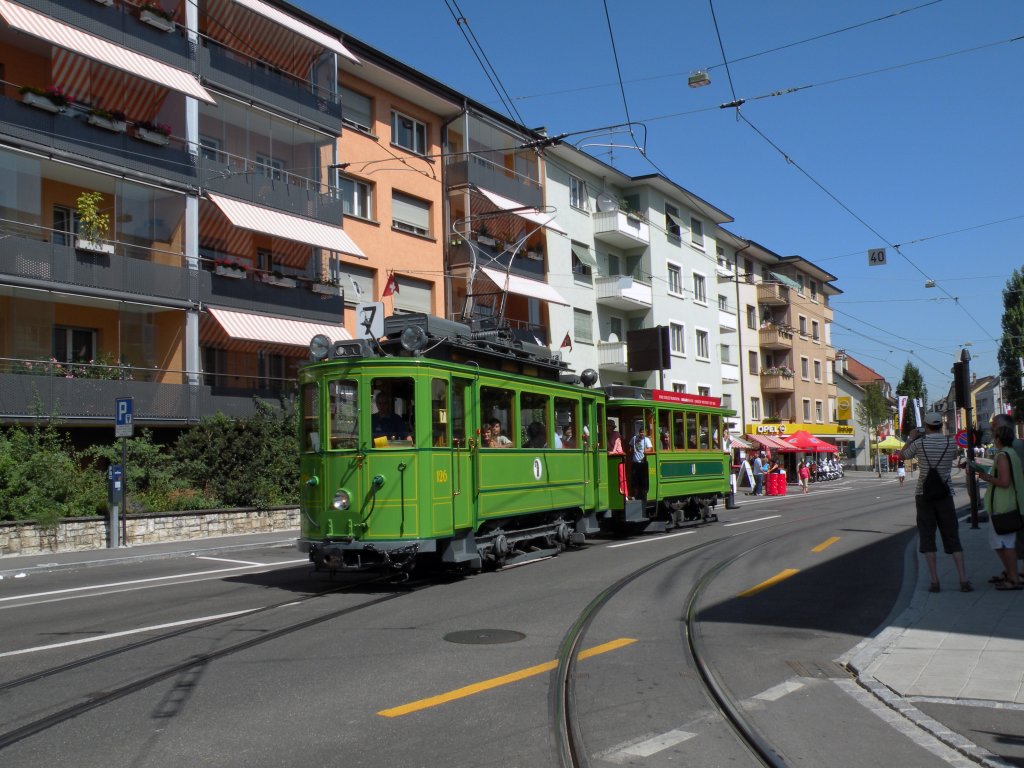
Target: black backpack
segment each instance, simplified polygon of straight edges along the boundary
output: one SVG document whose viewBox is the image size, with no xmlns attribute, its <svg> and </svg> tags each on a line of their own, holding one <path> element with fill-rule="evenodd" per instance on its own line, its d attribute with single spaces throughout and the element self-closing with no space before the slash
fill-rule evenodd
<svg viewBox="0 0 1024 768">
<path fill-rule="evenodd" d="M 937 501 L 949 497 L 950 493 L 949 487 L 940 475 L 938 469 L 934 465 L 927 470 L 923 484 L 923 496 L 925 500 L 932 501 Z M 949 448 L 949 442 L 948 442 L 936 466 L 941 464 Z"/>
</svg>

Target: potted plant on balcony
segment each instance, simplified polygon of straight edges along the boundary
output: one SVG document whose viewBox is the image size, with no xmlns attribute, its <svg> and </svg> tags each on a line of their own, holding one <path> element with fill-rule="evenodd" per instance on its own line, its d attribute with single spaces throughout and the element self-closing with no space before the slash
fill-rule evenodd
<svg viewBox="0 0 1024 768">
<path fill-rule="evenodd" d="M 135 137 L 143 141 L 159 146 L 166 146 L 169 142 L 169 138 L 172 132 L 171 126 L 165 123 L 156 123 L 146 120 L 135 123 Z"/>
<path fill-rule="evenodd" d="M 263 282 L 280 287 L 293 288 L 297 285 L 295 279 L 287 276 L 279 270 L 275 269 L 270 272 L 263 273 Z"/>
<path fill-rule="evenodd" d="M 343 292 L 340 280 L 329 275 L 322 275 L 316 281 L 312 283 L 312 290 L 317 293 L 332 296 L 343 296 Z"/>
<path fill-rule="evenodd" d="M 146 2 L 140 8 L 140 20 L 166 32 L 171 32 L 175 29 L 176 25 L 172 14 L 156 3 Z"/>
<path fill-rule="evenodd" d="M 215 267 L 215 272 L 217 275 L 236 279 L 245 279 L 247 268 L 244 263 L 233 261 L 226 259 L 216 259 L 214 263 Z"/>
<path fill-rule="evenodd" d="M 76 249 L 97 253 L 114 254 L 114 244 L 105 241 L 109 228 L 109 215 L 101 210 L 102 193 L 94 191 L 81 193 L 76 201 L 76 217 L 78 221 L 78 226 L 75 244 Z"/>
<path fill-rule="evenodd" d="M 69 102 L 68 98 L 59 85 L 52 85 L 44 89 L 25 85 L 18 90 L 22 97 L 22 102 L 28 105 L 54 113 L 60 113 L 64 112 Z"/>
<path fill-rule="evenodd" d="M 97 126 L 113 132 L 121 133 L 125 131 L 126 127 L 126 120 L 124 112 L 117 110 L 108 110 L 98 107 L 94 107 L 89 110 L 87 118 L 87 122 L 91 125 Z"/>
<path fill-rule="evenodd" d="M 477 238 L 478 243 L 491 247 L 496 247 L 497 243 L 495 239 L 489 235 L 489 231 L 486 226 L 487 225 L 482 223 L 478 231 Z"/>
</svg>

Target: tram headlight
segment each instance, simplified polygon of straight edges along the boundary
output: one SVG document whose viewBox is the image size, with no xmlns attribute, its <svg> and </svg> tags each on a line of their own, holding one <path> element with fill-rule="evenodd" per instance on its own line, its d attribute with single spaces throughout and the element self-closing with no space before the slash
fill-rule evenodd
<svg viewBox="0 0 1024 768">
<path fill-rule="evenodd" d="M 330 350 L 331 345 L 331 341 L 326 335 L 318 334 L 311 339 L 309 346 L 311 357 L 315 360 L 322 360 L 326 358 Z"/>
<path fill-rule="evenodd" d="M 331 504 L 336 510 L 345 511 L 349 509 L 351 501 L 349 492 L 343 489 L 339 489 L 335 494 Z"/>
</svg>

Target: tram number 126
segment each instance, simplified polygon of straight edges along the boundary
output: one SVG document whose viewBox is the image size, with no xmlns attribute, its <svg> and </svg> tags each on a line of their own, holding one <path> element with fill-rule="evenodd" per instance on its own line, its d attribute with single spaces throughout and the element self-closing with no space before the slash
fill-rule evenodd
<svg viewBox="0 0 1024 768">
<path fill-rule="evenodd" d="M 436 471 L 436 483 L 447 483 L 449 478 L 447 470 L 440 469 Z"/>
</svg>

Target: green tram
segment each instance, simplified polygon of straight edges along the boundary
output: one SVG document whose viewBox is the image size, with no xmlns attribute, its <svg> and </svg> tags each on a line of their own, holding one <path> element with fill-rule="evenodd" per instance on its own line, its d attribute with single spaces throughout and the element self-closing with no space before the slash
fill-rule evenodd
<svg viewBox="0 0 1024 768">
<path fill-rule="evenodd" d="M 577 376 L 547 348 L 514 340 L 506 330 L 475 331 L 463 324 L 419 314 L 386 317 L 382 338 L 335 341 L 319 335 L 310 344 L 312 360 L 300 369 L 301 533 L 297 544 L 320 570 L 387 568 L 405 572 L 425 558 L 452 570 L 475 570 L 553 555 L 606 528 L 640 523 L 649 530 L 686 518 L 700 520 L 729 489 L 728 458 L 720 449 L 723 409 L 679 401 L 675 393 L 629 388 L 593 389 L 598 375 L 590 369 Z M 633 500 L 618 478 L 626 455 L 608 455 L 608 418 L 623 426 L 639 423 L 683 429 L 680 446 L 653 447 L 648 502 Z"/>
</svg>

